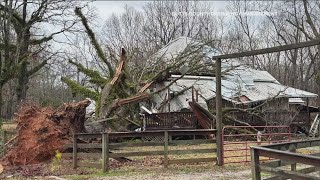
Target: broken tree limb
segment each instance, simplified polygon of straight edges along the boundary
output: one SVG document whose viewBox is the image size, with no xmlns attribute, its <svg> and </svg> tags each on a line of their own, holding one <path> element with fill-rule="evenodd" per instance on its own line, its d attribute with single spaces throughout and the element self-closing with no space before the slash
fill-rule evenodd
<svg viewBox="0 0 320 180">
<path fill-rule="evenodd" d="M 119 99 L 114 100 L 111 106 L 110 105 L 106 111 L 105 109 L 106 114 L 105 115 L 106 117 L 116 108 L 129 104 L 140 102 L 149 98 L 153 95 L 165 90 L 168 88 L 178 80 L 182 78 L 188 71 L 186 72 L 180 76 L 181 77 L 176 78 L 167 85 L 165 87 L 161 88 L 158 90 L 149 94 L 150 93 L 140 93 L 132 96 L 128 98 L 122 99 L 119 100 Z"/>
<path fill-rule="evenodd" d="M 151 86 L 154 82 L 155 81 L 151 81 L 151 82 L 145 84 L 139 91 L 139 93 L 142 93 Z"/>
<path fill-rule="evenodd" d="M 150 96 L 150 94 L 146 93 L 140 93 L 142 94 L 135 95 L 125 99 L 117 100 L 113 103 L 112 108 L 120 107 L 121 106 L 132 103 L 139 102 L 143 100 L 148 99 Z"/>
<path fill-rule="evenodd" d="M 109 117 L 111 118 L 99 119 L 97 120 L 92 122 L 86 123 L 89 124 L 93 124 L 100 123 L 112 120 L 117 119 L 117 117 Z"/>
<path fill-rule="evenodd" d="M 116 70 L 116 72 L 113 78 L 110 83 L 111 84 L 113 85 L 119 78 L 122 72 L 123 66 L 124 68 L 125 58 L 125 51 L 122 47 L 121 57 L 120 58 L 120 62 Z"/>
<path fill-rule="evenodd" d="M 122 48 L 120 60 L 120 62 L 113 77 L 111 81 L 105 85 L 101 92 L 100 102 L 100 106 L 99 117 L 103 118 L 108 116 L 111 112 L 113 110 L 112 105 L 113 104 L 107 103 L 107 99 L 111 96 L 112 90 L 115 87 L 113 86 L 118 86 L 118 83 L 121 76 L 125 74 L 123 71 L 125 71 L 124 66 L 125 68 L 126 54 L 126 53 L 124 49 Z"/>
<path fill-rule="evenodd" d="M 181 95 L 185 92 L 192 88 L 192 86 L 188 87 L 187 87 L 178 92 L 174 92 L 172 97 L 171 97 L 168 99 L 166 99 L 162 102 L 161 103 L 159 107 L 159 109 L 163 108 L 166 104 L 175 98 Z"/>
<path fill-rule="evenodd" d="M 95 50 L 96 50 L 97 54 L 102 61 L 107 65 L 110 77 L 113 77 L 114 73 L 113 69 L 112 68 L 111 64 L 107 59 L 103 51 L 96 38 L 94 33 L 90 27 L 89 27 L 87 19 L 83 14 L 81 11 L 81 8 L 77 7 L 75 9 L 75 14 L 80 18 L 83 25 L 84 26 L 89 37 L 92 45 L 93 45 Z"/>
<path fill-rule="evenodd" d="M 116 113 L 116 115 L 120 118 L 125 120 L 139 127 L 142 127 L 141 124 L 138 123 L 125 117 L 120 114 Z"/>
</svg>

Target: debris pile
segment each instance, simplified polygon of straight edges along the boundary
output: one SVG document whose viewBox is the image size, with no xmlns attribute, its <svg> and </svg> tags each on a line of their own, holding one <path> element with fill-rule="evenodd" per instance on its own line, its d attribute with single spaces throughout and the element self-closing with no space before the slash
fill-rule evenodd
<svg viewBox="0 0 320 180">
<path fill-rule="evenodd" d="M 77 103 L 64 104 L 56 110 L 49 108 L 41 108 L 35 105 L 23 106 L 17 115 L 17 135 L 10 139 L 6 145 L 9 149 L 5 156 L 1 160 L 2 165 L 7 166 L 11 166 L 33 164 L 50 160 L 55 154 L 57 150 L 61 151 L 66 143 L 71 142 L 71 138 L 73 133 L 85 132 L 84 122 L 85 122 L 86 107 L 91 103 L 88 99 Z"/>
</svg>

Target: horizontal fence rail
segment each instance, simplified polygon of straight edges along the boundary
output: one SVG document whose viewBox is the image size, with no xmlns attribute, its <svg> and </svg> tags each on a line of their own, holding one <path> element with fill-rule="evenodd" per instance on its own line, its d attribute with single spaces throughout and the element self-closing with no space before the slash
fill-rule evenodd
<svg viewBox="0 0 320 180">
<path fill-rule="evenodd" d="M 300 141 L 285 143 L 275 144 L 258 147 L 252 147 L 251 152 L 252 180 L 258 180 L 262 179 L 261 172 L 267 172 L 272 174 L 274 176 L 265 178 L 269 180 L 274 179 L 320 179 L 320 173 L 313 174 L 320 170 L 320 153 L 305 155 L 307 154 L 300 154 L 296 152 L 298 149 L 303 148 L 315 147 L 320 146 L 320 140 L 307 140 L 305 141 Z M 266 157 L 273 158 L 273 160 L 269 162 L 265 163 L 261 163 L 261 157 Z M 285 169 L 285 166 L 290 166 L 289 170 Z M 302 168 L 298 168 L 297 164 L 303 167 Z"/>
<path fill-rule="evenodd" d="M 129 132 L 115 132 L 107 133 L 85 134 L 75 134 L 72 144 L 65 146 L 73 149 L 73 153 L 63 153 L 63 157 L 73 158 L 73 168 L 82 167 L 91 167 L 102 168 L 103 171 L 108 171 L 110 168 L 110 158 L 129 158 L 133 156 L 163 156 L 163 165 L 166 169 L 171 164 L 188 163 L 211 162 L 215 162 L 216 160 L 215 154 L 216 154 L 215 140 L 212 136 L 216 134 L 216 129 L 202 129 L 198 130 L 171 130 L 163 131 L 159 130 L 155 131 Z M 123 142 L 113 141 L 116 139 L 118 140 L 122 138 L 141 138 L 149 136 L 157 136 L 162 137 L 163 141 L 151 141 L 141 142 L 131 141 Z M 169 146 L 186 145 L 199 145 L 201 144 L 211 144 L 215 146 L 213 148 L 191 149 L 177 149 L 171 150 Z M 168 158 L 171 155 L 196 154 L 204 154 L 204 153 L 212 155 L 211 157 L 203 158 L 177 159 Z M 155 147 L 164 147 L 160 150 L 144 151 L 146 150 L 131 150 L 128 152 L 119 152 L 111 151 L 116 149 L 119 150 L 131 147 L 146 147 L 144 146 Z M 197 135 L 209 137 L 209 139 L 179 140 L 170 140 L 172 136 L 194 136 Z M 97 143 L 79 143 L 78 140 L 90 139 L 91 138 L 101 138 L 103 142 Z M 94 162 L 82 161 L 81 158 L 91 158 L 102 159 L 101 163 Z M 100 149 L 100 152 L 78 152 L 79 149 Z"/>
</svg>

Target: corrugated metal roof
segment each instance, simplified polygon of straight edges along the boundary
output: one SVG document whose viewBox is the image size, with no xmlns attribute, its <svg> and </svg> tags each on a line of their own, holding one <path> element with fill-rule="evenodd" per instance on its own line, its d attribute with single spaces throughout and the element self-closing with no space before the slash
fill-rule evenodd
<svg viewBox="0 0 320 180">
<path fill-rule="evenodd" d="M 179 55 L 190 50 L 187 48 L 192 48 L 196 49 L 199 48 L 199 52 L 201 52 L 209 59 L 213 56 L 218 55 L 221 53 L 216 49 L 206 45 L 191 38 L 182 36 L 171 41 L 165 46 L 162 48 L 156 53 L 155 54 L 153 58 L 160 58 L 164 60 L 165 61 L 169 61 L 175 58 Z"/>
<path fill-rule="evenodd" d="M 222 69 L 225 73 L 222 82 L 222 95 L 224 99 L 236 103 L 249 103 L 266 100 L 270 98 L 279 97 L 297 98 L 302 97 L 317 97 L 317 94 L 316 94 L 286 86 L 281 84 L 270 74 L 266 71 L 256 70 L 240 64 L 238 61 L 232 60 L 222 61 Z M 177 92 L 192 86 L 200 93 L 199 103 L 205 108 L 207 108 L 206 101 L 215 97 L 216 87 L 215 77 L 203 76 L 185 76 L 170 86 L 170 91 Z M 187 37 L 180 37 L 182 38 L 175 39 L 157 53 L 157 56 L 161 55 L 169 59 L 184 51 L 187 46 L 193 43 L 198 43 Z M 172 111 L 177 111 L 183 108 L 189 108 L 188 102 L 191 101 L 192 93 L 191 89 L 190 89 L 181 95 L 171 100 L 170 106 Z M 165 91 L 153 96 L 153 102 L 157 103 L 154 108 L 158 108 L 164 100 L 166 95 L 167 91 Z M 208 57 L 220 53 L 215 49 L 208 47 L 206 52 Z M 162 84 L 161 87 L 166 86 L 176 78 L 180 77 L 180 75 L 172 75 L 169 79 Z M 239 96 L 244 96 L 248 98 L 248 101 L 239 102 Z"/>
<path fill-rule="evenodd" d="M 281 97 L 295 98 L 300 97 L 317 97 L 316 94 L 286 86 L 282 85 L 277 82 L 259 82 L 254 81 L 254 85 L 250 86 L 247 86 L 234 81 L 231 79 L 222 80 L 222 93 L 223 99 L 230 101 L 234 103 L 239 104 L 244 103 L 244 104 L 262 101 L 272 98 Z M 186 88 L 193 86 L 200 94 L 199 101 L 203 108 L 207 108 L 206 101 L 215 97 L 216 88 L 215 87 L 215 77 L 191 76 L 187 76 L 178 80 L 170 86 L 170 92 L 178 92 Z M 184 108 L 189 108 L 188 102 L 191 101 L 192 94 L 192 90 L 190 89 L 181 95 L 171 100 L 170 106 L 172 111 L 177 111 Z M 155 108 L 158 108 L 164 100 L 166 96 L 167 91 L 164 91 L 153 97 L 153 102 L 158 102 Z M 239 97 L 246 96 L 248 99 L 248 101 L 239 101 Z M 166 81 L 161 87 L 168 85 L 172 81 Z M 180 76 L 181 75 L 172 75 L 172 80 Z"/>
</svg>

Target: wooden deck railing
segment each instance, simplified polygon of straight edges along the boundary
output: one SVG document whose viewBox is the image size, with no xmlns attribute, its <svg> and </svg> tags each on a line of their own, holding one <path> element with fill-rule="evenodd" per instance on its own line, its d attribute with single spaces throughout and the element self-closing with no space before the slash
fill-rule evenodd
<svg viewBox="0 0 320 180">
<path fill-rule="evenodd" d="M 320 160 L 319 153 L 307 155 L 301 154 L 294 152 L 298 149 L 311 147 L 320 146 L 320 139 L 314 140 L 301 141 L 285 143 L 269 145 L 257 147 L 252 147 L 251 152 L 252 180 L 261 180 L 261 172 L 266 172 L 276 175 L 271 177 L 265 178 L 269 180 L 274 179 L 320 179 L 320 174 L 315 175 L 310 173 L 315 172 L 320 170 Z M 275 159 L 266 163 L 261 163 L 259 160 L 260 157 L 267 157 Z M 290 170 L 284 170 L 282 166 L 287 166 L 290 165 Z M 298 168 L 297 163 L 305 165 L 301 168 Z"/>
<path fill-rule="evenodd" d="M 215 139 L 211 138 L 207 139 L 183 140 L 173 140 L 169 141 L 169 136 L 176 136 L 189 135 L 193 136 L 198 135 L 209 136 L 217 132 L 213 129 L 203 130 L 178 130 L 156 131 L 130 132 L 101 133 L 99 134 L 75 134 L 73 141 L 73 153 L 64 153 L 63 157 L 73 157 L 73 168 L 82 167 L 91 167 L 102 168 L 103 171 L 108 171 L 109 169 L 110 158 L 119 158 L 124 157 L 126 158 L 134 156 L 163 156 L 163 164 L 166 169 L 171 164 L 187 163 L 210 162 L 215 162 L 217 157 L 203 158 L 181 159 L 169 159 L 168 155 L 195 154 L 209 153 L 215 156 L 216 150 L 215 145 L 213 148 L 193 149 L 169 150 L 169 146 L 180 145 L 188 145 L 211 144 L 215 144 Z M 138 141 L 120 142 L 111 142 L 116 139 L 123 138 L 140 138 L 148 136 L 159 136 L 163 138 L 163 141 L 137 142 Z M 117 152 L 113 151 L 115 149 L 121 149 L 129 147 L 143 147 L 146 146 L 154 146 L 163 147 L 163 150 L 142 151 Z M 102 143 L 78 143 L 77 139 L 87 139 L 90 138 L 102 138 Z M 102 159 L 100 163 L 94 162 L 89 162 L 87 158 L 95 158 Z M 85 152 L 78 152 L 79 149 L 96 149 L 97 152 L 90 151 L 89 153 Z M 79 158 L 85 158 L 84 161 Z"/>
<path fill-rule="evenodd" d="M 171 129 L 176 127 L 188 129 L 195 129 L 197 126 L 197 121 L 195 117 L 193 112 L 169 112 L 167 113 L 160 113 L 146 114 L 144 115 L 145 121 L 145 129 L 147 130 L 151 130 L 158 129 L 156 130 L 163 129 Z"/>
</svg>

